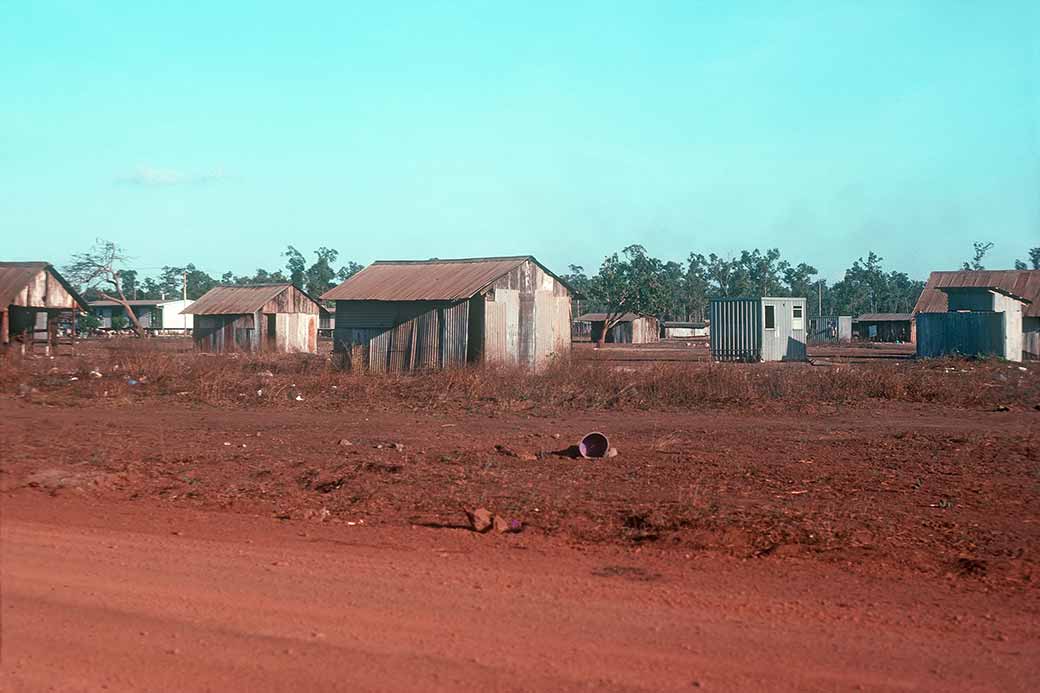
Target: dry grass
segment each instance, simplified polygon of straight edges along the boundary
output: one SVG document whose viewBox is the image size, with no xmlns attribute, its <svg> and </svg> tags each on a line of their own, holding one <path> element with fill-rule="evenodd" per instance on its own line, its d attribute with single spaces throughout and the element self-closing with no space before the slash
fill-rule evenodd
<svg viewBox="0 0 1040 693">
<path fill-rule="evenodd" d="M 1033 406 L 1040 401 L 1040 368 L 994 361 L 940 360 L 817 367 L 807 364 L 727 364 L 693 363 L 661 364 L 642 369 L 612 368 L 588 362 L 563 360 L 537 373 L 514 368 L 473 367 L 409 375 L 361 374 L 338 370 L 330 357 L 309 355 L 202 355 L 155 340 L 149 342 L 117 339 L 111 343 L 84 345 L 78 355 L 53 359 L 9 357 L 0 361 L 0 388 L 11 394 L 25 394 L 57 404 L 78 404 L 85 400 L 123 403 L 143 397 L 166 397 L 183 402 L 227 407 L 298 406 L 301 401 L 317 407 L 442 408 L 485 408 L 498 410 L 553 409 L 665 409 L 678 410 L 762 406 L 798 407 L 872 401 L 935 402 L 964 407 L 1010 405 Z"/>
</svg>

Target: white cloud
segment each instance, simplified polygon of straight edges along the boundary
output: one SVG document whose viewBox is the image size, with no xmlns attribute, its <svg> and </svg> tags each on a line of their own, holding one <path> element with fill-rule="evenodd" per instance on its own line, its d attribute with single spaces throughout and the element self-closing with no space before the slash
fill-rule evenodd
<svg viewBox="0 0 1040 693">
<path fill-rule="evenodd" d="M 128 175 L 121 176 L 116 179 L 117 183 L 129 185 L 152 187 L 207 184 L 228 178 L 222 167 L 209 172 L 193 173 L 164 168 L 148 166 L 141 166 Z"/>
</svg>

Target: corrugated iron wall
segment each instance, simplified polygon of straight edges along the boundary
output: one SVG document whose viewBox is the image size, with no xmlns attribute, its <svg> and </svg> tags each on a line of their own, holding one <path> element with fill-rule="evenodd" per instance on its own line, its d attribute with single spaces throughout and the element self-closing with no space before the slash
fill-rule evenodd
<svg viewBox="0 0 1040 693">
<path fill-rule="evenodd" d="M 251 351 L 254 328 L 254 317 L 251 313 L 243 315 L 195 315 L 195 328 L 193 334 L 195 345 L 199 350 L 209 352 L 242 351 Z"/>
<path fill-rule="evenodd" d="M 712 358 L 718 361 L 757 361 L 761 359 L 761 301 L 754 299 L 713 299 L 709 305 L 709 341 Z"/>
<path fill-rule="evenodd" d="M 273 349 L 278 352 L 289 353 L 316 353 L 318 315 L 313 313 L 280 313 L 275 315 L 275 332 Z M 269 344 L 264 347 L 270 349 Z"/>
<path fill-rule="evenodd" d="M 334 346 L 337 351 L 358 354 L 370 370 L 378 372 L 399 372 L 465 364 L 467 360 L 469 319 L 469 302 L 463 301 L 452 304 L 436 302 L 337 301 L 336 326 L 334 333 Z"/>
<path fill-rule="evenodd" d="M 1004 356 L 1005 314 L 997 312 L 948 312 L 944 313 L 921 313 L 916 316 L 917 328 L 917 356 L 926 358 L 950 355 L 975 356 Z"/>
<path fill-rule="evenodd" d="M 1024 356 L 1034 359 L 1040 359 L 1040 318 L 1030 317 L 1023 317 L 1023 350 Z"/>
</svg>

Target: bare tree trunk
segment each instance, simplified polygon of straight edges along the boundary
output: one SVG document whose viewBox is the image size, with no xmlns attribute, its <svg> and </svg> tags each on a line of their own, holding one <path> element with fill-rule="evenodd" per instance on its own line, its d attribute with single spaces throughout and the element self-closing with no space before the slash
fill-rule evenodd
<svg viewBox="0 0 1040 693">
<path fill-rule="evenodd" d="M 115 273 L 107 280 L 116 290 L 118 297 L 99 291 L 103 298 L 117 302 L 123 307 L 131 323 L 133 329 L 137 336 L 141 338 L 147 337 L 147 332 L 141 324 L 139 319 L 124 294 L 119 279 L 118 273 Z"/>
</svg>

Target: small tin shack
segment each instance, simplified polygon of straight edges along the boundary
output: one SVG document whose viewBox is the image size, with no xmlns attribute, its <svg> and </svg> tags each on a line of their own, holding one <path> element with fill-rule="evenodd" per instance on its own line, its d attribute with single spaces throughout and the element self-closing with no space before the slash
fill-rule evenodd
<svg viewBox="0 0 1040 693">
<path fill-rule="evenodd" d="M 713 299 L 709 305 L 709 321 L 710 325 L 709 342 L 712 358 L 718 361 L 804 361 L 806 357 L 806 298 L 764 297 L 759 299 L 751 298 L 727 298 Z"/>
<path fill-rule="evenodd" d="M 480 362 L 540 367 L 554 355 L 567 353 L 570 347 L 571 311 L 571 288 L 532 256 L 503 257 L 416 261 L 377 261 L 321 296 L 323 300 L 335 300 L 334 350 L 349 355 L 348 365 L 379 371 L 399 372 L 461 365 Z"/>
<path fill-rule="evenodd" d="M 917 315 L 917 354 L 921 357 L 955 355 L 976 357 L 994 356 L 1017 362 L 1023 360 L 1023 314 L 1032 301 L 997 287 L 941 287 L 941 291 L 947 295 L 948 312 L 942 313 L 922 313 Z"/>
<path fill-rule="evenodd" d="M 958 270 L 954 271 L 936 271 L 931 273 L 914 309 L 915 321 L 920 331 L 920 314 L 947 312 L 949 306 L 948 295 L 943 289 L 960 288 L 985 288 L 990 287 L 1027 300 L 1022 313 L 1022 349 L 1025 358 L 1040 359 L 1040 270 Z"/>
<path fill-rule="evenodd" d="M 663 333 L 664 338 L 687 338 L 704 337 L 708 335 L 708 326 L 706 322 L 688 321 L 665 321 L 663 324 Z"/>
<path fill-rule="evenodd" d="M 197 349 L 208 352 L 248 351 L 255 352 L 264 351 L 290 353 L 296 352 L 317 353 L 317 335 L 320 306 L 318 302 L 297 286 L 289 283 L 215 287 L 181 312 L 186 315 L 194 315 L 194 341 Z"/>
<path fill-rule="evenodd" d="M 912 314 L 906 313 L 868 313 L 859 315 L 853 322 L 853 332 L 856 339 L 862 341 L 892 343 L 908 343 L 913 341 L 913 331 Z"/>
<path fill-rule="evenodd" d="M 88 304 L 51 264 L 44 262 L 0 262 L 0 345 L 6 347 L 13 341 L 20 342 L 23 348 L 33 342 L 41 324 L 49 348 L 57 344 L 59 314 L 88 309 Z"/>
<path fill-rule="evenodd" d="M 658 319 L 652 316 L 630 313 L 623 314 L 606 333 L 605 343 L 651 343 L 660 341 L 660 329 Z M 609 316 L 605 313 L 587 313 L 578 317 L 576 321 L 590 324 L 590 338 L 592 342 L 600 342 L 603 335 L 606 322 Z"/>
</svg>

